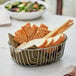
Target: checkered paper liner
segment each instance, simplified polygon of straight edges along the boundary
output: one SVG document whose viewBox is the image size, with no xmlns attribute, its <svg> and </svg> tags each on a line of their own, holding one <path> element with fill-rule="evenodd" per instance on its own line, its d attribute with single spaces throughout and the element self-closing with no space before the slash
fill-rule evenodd
<svg viewBox="0 0 76 76">
<path fill-rule="evenodd" d="M 33 49 L 28 49 L 22 50 L 18 49 L 20 52 L 16 52 L 17 49 L 15 48 L 10 45 L 10 48 L 11 56 L 14 62 L 18 63 L 18 64 L 31 66 L 36 65 L 34 66 L 43 65 L 49 63 L 54 62 L 58 60 L 63 56 L 65 45 L 66 39 L 64 42 L 56 46 L 49 47 L 47 48 Z"/>
</svg>

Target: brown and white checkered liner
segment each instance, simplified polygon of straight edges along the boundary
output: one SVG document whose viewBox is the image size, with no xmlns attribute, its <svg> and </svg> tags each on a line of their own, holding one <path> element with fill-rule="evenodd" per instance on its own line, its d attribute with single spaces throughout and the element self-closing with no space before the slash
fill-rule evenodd
<svg viewBox="0 0 76 76">
<path fill-rule="evenodd" d="M 38 66 L 36 65 L 41 65 L 49 63 L 54 62 L 58 60 L 63 56 L 65 44 L 66 40 L 64 42 L 59 45 L 47 48 L 37 49 L 29 49 L 21 50 L 21 51 L 17 53 L 15 50 L 17 49 L 15 48 L 10 45 L 10 50 L 12 59 L 17 63 L 19 64 L 32 66 L 33 65 Z M 20 49 L 19 48 L 19 50 L 20 50 Z"/>
</svg>

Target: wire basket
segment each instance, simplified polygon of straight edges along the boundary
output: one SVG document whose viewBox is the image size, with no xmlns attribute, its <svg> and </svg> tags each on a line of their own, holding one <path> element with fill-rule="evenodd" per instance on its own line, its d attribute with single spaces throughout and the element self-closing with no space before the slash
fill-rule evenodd
<svg viewBox="0 0 76 76">
<path fill-rule="evenodd" d="M 18 64 L 31 66 L 36 65 L 34 66 L 42 65 L 57 61 L 58 60 L 63 56 L 64 52 L 65 44 L 67 37 L 66 37 L 65 41 L 62 43 L 58 45 L 46 48 L 34 49 L 23 49 L 25 50 L 21 49 L 17 49 L 21 51 L 20 52 L 16 52 L 17 48 L 13 47 L 14 46 L 9 45 L 11 54 L 11 56 L 14 62 L 18 63 Z"/>
</svg>

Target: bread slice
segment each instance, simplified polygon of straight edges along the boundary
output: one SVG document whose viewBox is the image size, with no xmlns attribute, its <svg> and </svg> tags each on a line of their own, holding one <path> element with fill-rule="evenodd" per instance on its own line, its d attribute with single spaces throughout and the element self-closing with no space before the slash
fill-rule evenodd
<svg viewBox="0 0 76 76">
<path fill-rule="evenodd" d="M 24 49 L 24 48 L 27 43 L 25 42 L 23 43 L 16 48 L 18 49 Z"/>
<path fill-rule="evenodd" d="M 60 43 L 62 43 L 65 39 L 65 35 L 63 34 L 61 34 L 61 38 Z"/>
<path fill-rule="evenodd" d="M 41 39 L 37 39 L 38 41 L 36 42 L 39 42 L 35 45 L 39 48 L 44 48 L 45 44 L 46 46 L 47 40 L 43 38 Z"/>
<path fill-rule="evenodd" d="M 44 47 L 47 42 L 47 40 L 43 38 L 39 39 L 35 39 L 30 41 L 26 44 L 26 48 L 28 48 L 33 45 L 35 45 L 39 48 L 44 48 Z"/>
<path fill-rule="evenodd" d="M 52 46 L 58 45 L 60 43 L 61 39 L 61 34 L 60 34 L 58 35 L 57 35 L 53 37 L 53 41 Z"/>
<path fill-rule="evenodd" d="M 51 46 L 53 42 L 53 38 L 51 37 L 47 39 L 47 43 L 46 43 L 45 47 L 50 47 Z"/>
<path fill-rule="evenodd" d="M 25 42 L 18 47 L 17 49 L 26 49 L 34 45 L 38 47 L 39 48 L 43 48 L 47 42 L 47 40 L 45 39 L 35 39 L 33 40 L 32 40 L 26 43 L 27 42 Z"/>
</svg>

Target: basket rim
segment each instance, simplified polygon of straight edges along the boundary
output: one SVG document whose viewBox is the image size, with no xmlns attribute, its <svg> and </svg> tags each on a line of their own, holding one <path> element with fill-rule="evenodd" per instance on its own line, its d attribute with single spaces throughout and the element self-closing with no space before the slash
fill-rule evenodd
<svg viewBox="0 0 76 76">
<path fill-rule="evenodd" d="M 27 50 L 31 51 L 36 50 L 45 50 L 51 48 L 57 47 L 65 43 L 67 39 L 68 39 L 66 34 L 64 34 L 65 36 L 65 40 L 61 43 L 57 45 L 45 48 L 43 48 L 31 49 L 26 48 L 24 49 L 19 49 L 15 47 L 12 46 L 9 42 L 8 40 L 8 42 L 9 46 L 13 48 L 13 49 L 20 50 Z"/>
</svg>

